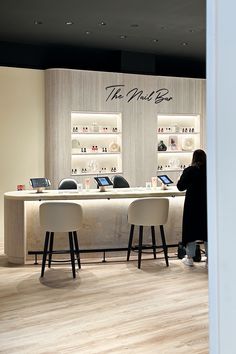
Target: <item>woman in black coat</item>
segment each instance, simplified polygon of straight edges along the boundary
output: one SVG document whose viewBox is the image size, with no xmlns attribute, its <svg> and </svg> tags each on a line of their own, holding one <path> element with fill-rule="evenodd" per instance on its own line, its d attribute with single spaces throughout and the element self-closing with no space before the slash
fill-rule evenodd
<svg viewBox="0 0 236 354">
<path fill-rule="evenodd" d="M 193 257 L 195 256 L 196 246 L 196 240 L 201 240 L 205 242 L 205 247 L 206 255 L 207 257 L 207 202 L 206 179 L 206 155 L 204 151 L 200 149 L 194 151 L 191 165 L 184 170 L 177 184 L 178 190 L 182 191 L 186 190 L 183 215 L 182 234 L 182 240 L 183 244 L 186 248 L 186 257 L 181 261 L 188 266 L 193 266 Z"/>
</svg>

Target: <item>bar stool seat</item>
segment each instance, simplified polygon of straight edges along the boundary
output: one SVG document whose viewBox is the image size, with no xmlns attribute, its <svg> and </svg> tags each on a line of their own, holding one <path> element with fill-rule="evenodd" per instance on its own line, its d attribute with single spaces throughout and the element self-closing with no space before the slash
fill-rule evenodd
<svg viewBox="0 0 236 354">
<path fill-rule="evenodd" d="M 168 258 L 168 254 L 165 237 L 164 229 L 163 225 L 167 222 L 169 210 L 169 200 L 166 198 L 142 198 L 134 201 L 129 205 L 128 210 L 128 223 L 131 224 L 129 240 L 128 244 L 127 261 L 129 261 L 131 252 L 134 248 L 132 247 L 134 231 L 134 226 L 139 226 L 139 233 L 138 256 L 138 268 L 141 269 L 141 262 L 143 246 L 143 227 L 146 226 L 151 227 L 152 241 L 152 246 L 153 250 L 154 258 L 156 258 L 156 247 L 157 249 L 155 234 L 155 226 L 160 226 L 160 233 L 162 242 L 161 246 L 164 252 L 166 266 L 169 266 Z"/>
<path fill-rule="evenodd" d="M 115 175 L 113 178 L 113 188 L 129 188 L 130 186 L 128 182 L 123 176 L 119 175 Z"/>
<path fill-rule="evenodd" d="M 65 178 L 63 179 L 59 182 L 58 189 L 60 190 L 73 189 L 77 189 L 77 183 L 75 179 L 69 178 Z"/>
<path fill-rule="evenodd" d="M 77 277 L 76 276 L 75 267 L 75 256 L 76 256 L 78 267 L 81 268 L 79 246 L 78 240 L 77 231 L 82 223 L 83 216 L 82 207 L 78 204 L 71 202 L 45 202 L 40 205 L 39 211 L 40 225 L 46 234 L 45 235 L 44 247 L 41 272 L 41 276 L 43 278 L 47 259 L 48 261 L 48 267 L 51 268 L 52 257 L 53 253 L 66 253 L 64 252 L 54 251 L 53 248 L 54 237 L 54 233 L 67 232 L 69 237 L 70 257 L 70 262 L 71 262 L 73 278 Z"/>
</svg>

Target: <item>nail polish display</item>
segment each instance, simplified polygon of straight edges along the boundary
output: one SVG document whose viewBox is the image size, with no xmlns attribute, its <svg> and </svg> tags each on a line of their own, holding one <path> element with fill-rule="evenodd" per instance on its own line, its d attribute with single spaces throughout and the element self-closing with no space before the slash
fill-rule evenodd
<svg viewBox="0 0 236 354">
<path fill-rule="evenodd" d="M 200 115 L 196 114 L 158 114 L 157 119 L 157 171 L 163 173 L 168 172 L 175 182 L 176 183 L 180 173 L 191 164 L 193 151 L 196 149 L 201 148 L 200 133 Z"/>
<path fill-rule="evenodd" d="M 71 124 L 72 128 L 71 135 L 71 174 L 79 174 L 91 174 L 118 173 L 116 172 L 122 173 L 122 117 L 121 113 L 108 113 L 94 112 L 90 113 L 82 112 L 71 112 Z"/>
</svg>

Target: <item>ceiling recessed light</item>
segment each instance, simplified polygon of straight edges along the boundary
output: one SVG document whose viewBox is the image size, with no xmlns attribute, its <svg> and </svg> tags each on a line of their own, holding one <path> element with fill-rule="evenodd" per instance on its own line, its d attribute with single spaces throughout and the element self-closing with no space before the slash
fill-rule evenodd
<svg viewBox="0 0 236 354">
<path fill-rule="evenodd" d="M 153 39 L 153 42 L 158 42 L 158 39 Z"/>
<path fill-rule="evenodd" d="M 42 21 L 35 20 L 34 23 L 36 25 L 41 25 L 42 23 Z"/>
<path fill-rule="evenodd" d="M 65 24 L 68 25 L 73 25 L 73 22 L 71 21 L 66 21 Z"/>
<path fill-rule="evenodd" d="M 121 34 L 120 39 L 126 39 L 128 37 L 126 35 L 122 35 Z"/>
<path fill-rule="evenodd" d="M 86 31 L 85 33 L 86 35 L 90 35 L 92 33 L 90 31 Z"/>
<path fill-rule="evenodd" d="M 106 26 L 106 23 L 103 21 L 101 21 L 99 25 L 102 26 Z"/>
<path fill-rule="evenodd" d="M 185 42 L 180 43 L 183 45 L 181 46 L 188 46 L 188 44 L 189 43 Z"/>
</svg>

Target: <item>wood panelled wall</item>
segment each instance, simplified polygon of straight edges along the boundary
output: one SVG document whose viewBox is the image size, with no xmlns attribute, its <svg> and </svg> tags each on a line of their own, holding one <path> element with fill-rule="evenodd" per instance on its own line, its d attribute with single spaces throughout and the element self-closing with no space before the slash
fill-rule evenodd
<svg viewBox="0 0 236 354">
<path fill-rule="evenodd" d="M 123 148 L 123 175 L 129 181 L 131 186 L 144 186 L 146 181 L 150 180 L 151 176 L 155 176 L 157 167 L 157 138 L 156 131 L 157 114 L 161 113 L 172 114 L 201 114 L 202 147 L 205 147 L 205 79 L 194 79 L 127 74 L 58 69 L 50 69 L 45 71 L 46 83 L 46 132 L 45 167 L 46 175 L 52 182 L 53 187 L 57 188 L 59 180 L 70 176 L 71 168 L 71 111 L 108 112 L 122 112 Z M 122 98 L 107 99 L 108 95 L 106 88 L 112 85 L 122 85 Z M 156 90 L 165 89 L 169 91 L 163 98 L 173 98 L 155 104 Z M 142 99 L 137 96 L 129 102 L 130 94 L 126 96 L 128 92 L 135 88 L 143 91 L 143 95 L 150 99 Z M 78 182 L 82 182 L 82 177 L 77 177 Z"/>
</svg>

